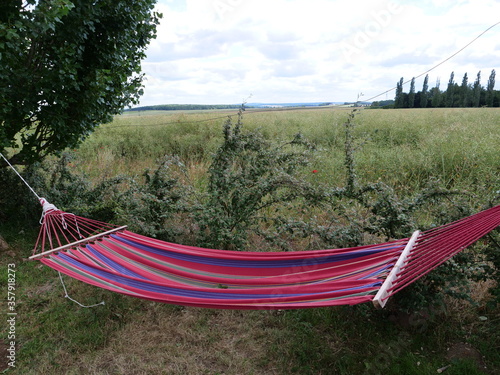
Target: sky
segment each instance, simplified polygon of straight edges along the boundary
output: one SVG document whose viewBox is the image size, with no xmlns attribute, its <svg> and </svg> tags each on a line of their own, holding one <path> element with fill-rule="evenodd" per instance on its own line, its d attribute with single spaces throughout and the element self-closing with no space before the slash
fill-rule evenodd
<svg viewBox="0 0 500 375">
<path fill-rule="evenodd" d="M 491 26 L 500 22 L 500 2 L 496 0 L 423 0 L 416 1 L 388 0 L 159 0 L 155 9 L 163 14 L 156 38 L 150 44 L 142 67 L 145 74 L 144 92 L 139 105 L 178 104 L 238 104 L 244 102 L 278 103 L 309 102 L 336 102 L 368 100 L 394 87 L 401 77 L 406 81 L 425 72 L 454 54 Z M 429 86 L 434 87 L 439 79 L 444 90 L 453 71 L 456 83 L 461 84 L 463 76 L 467 73 L 471 84 L 481 70 L 481 84 L 485 87 L 492 70 L 500 68 L 500 24 L 491 29 L 464 50 L 429 73 Z M 392 90 L 371 100 L 395 99 Z M 424 77 L 416 79 L 416 91 L 421 90 Z M 500 71 L 495 88 L 499 89 Z M 403 91 L 410 91 L 407 83 Z"/>
</svg>

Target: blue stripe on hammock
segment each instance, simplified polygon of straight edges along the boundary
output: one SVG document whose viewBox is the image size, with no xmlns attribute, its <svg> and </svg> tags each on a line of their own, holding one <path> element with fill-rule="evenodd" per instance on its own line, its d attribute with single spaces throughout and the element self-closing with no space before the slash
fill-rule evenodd
<svg viewBox="0 0 500 375">
<path fill-rule="evenodd" d="M 143 245 L 131 240 L 112 234 L 111 237 L 130 246 L 156 254 L 179 260 L 208 265 L 212 265 L 228 267 L 251 268 L 275 268 L 298 267 L 305 267 L 317 264 L 322 264 L 333 263 L 360 258 L 368 255 L 372 255 L 395 249 L 403 248 L 405 245 L 394 245 L 381 248 L 379 244 L 375 249 L 354 250 L 346 254 L 331 255 L 313 258 L 314 257 L 306 257 L 299 259 L 271 260 L 265 260 L 253 261 L 249 260 L 219 259 L 199 255 L 184 254 L 168 250 L 158 249 L 154 247 Z"/>
<path fill-rule="evenodd" d="M 93 255 L 104 263 L 111 268 L 125 275 L 140 278 L 144 280 L 148 279 L 135 272 L 123 266 L 107 257 L 92 247 L 92 245 L 88 244 L 87 243 L 86 247 Z"/>
<path fill-rule="evenodd" d="M 115 282 L 149 292 L 153 292 L 165 295 L 179 296 L 183 297 L 213 299 L 225 299 L 229 300 L 236 299 L 248 300 L 257 299 L 269 299 L 290 297 L 311 296 L 319 297 L 332 292 L 332 291 L 312 293 L 286 294 L 242 294 L 236 293 L 232 294 L 203 291 L 196 291 L 151 284 L 138 280 L 133 280 L 123 276 L 110 273 L 110 272 L 99 270 L 81 263 L 61 252 L 53 256 L 58 258 L 69 264 L 84 270 L 90 274 L 101 278 L 109 282 Z M 353 291 L 380 286 L 380 282 L 370 283 L 363 286 L 335 290 L 335 292 L 344 292 Z"/>
</svg>

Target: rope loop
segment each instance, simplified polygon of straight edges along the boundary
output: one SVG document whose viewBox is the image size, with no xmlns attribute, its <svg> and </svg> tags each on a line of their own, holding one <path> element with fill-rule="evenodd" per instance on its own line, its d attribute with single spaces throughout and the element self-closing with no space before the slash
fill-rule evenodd
<svg viewBox="0 0 500 375">
<path fill-rule="evenodd" d="M 69 299 L 71 301 L 79 305 L 80 307 L 85 308 L 91 308 L 96 307 L 101 305 L 105 305 L 105 303 L 106 302 L 102 301 L 99 303 L 91 305 L 84 305 L 70 297 L 68 294 L 66 287 L 63 280 L 62 275 L 60 271 L 58 271 L 59 277 L 64 290 L 65 296 L 65 298 Z"/>
</svg>

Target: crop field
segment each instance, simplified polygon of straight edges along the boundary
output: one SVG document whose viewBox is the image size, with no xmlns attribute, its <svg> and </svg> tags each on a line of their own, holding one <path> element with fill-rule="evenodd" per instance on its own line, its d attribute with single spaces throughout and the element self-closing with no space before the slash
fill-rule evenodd
<svg viewBox="0 0 500 375">
<path fill-rule="evenodd" d="M 460 258 L 444 266 L 388 308 L 380 311 L 366 305 L 282 311 L 232 311 L 179 307 L 139 300 L 102 290 L 65 278 L 68 294 L 86 305 L 105 301 L 105 306 L 82 308 L 65 298 L 57 273 L 39 263 L 22 261 L 29 255 L 38 230 L 7 223 L 0 225 L 1 234 L 14 249 L 0 263 L 5 271 L 9 262 L 17 265 L 16 367 L 5 372 L 13 374 L 299 374 L 487 374 L 500 373 L 500 306 L 494 302 L 498 287 L 498 270 L 475 275 L 479 263 L 498 268 L 499 240 L 498 229 Z M 453 108 L 384 110 L 333 108 L 321 109 L 245 111 L 240 119 L 245 144 L 259 144 L 265 151 L 255 154 L 245 150 L 224 173 L 241 178 L 244 184 L 231 188 L 244 197 L 246 185 L 269 177 L 264 171 L 254 180 L 243 180 L 245 165 L 251 172 L 252 158 L 272 158 L 261 165 L 273 172 L 288 170 L 294 185 L 318 194 L 313 205 L 304 196 L 286 201 L 282 185 L 274 191 L 282 201 L 251 213 L 222 244 L 244 244 L 246 249 L 309 249 L 383 240 L 457 219 L 500 202 L 500 110 L 492 108 Z M 221 147 L 225 140 L 223 128 L 230 115 L 232 130 L 238 121 L 235 110 L 216 111 L 163 111 L 127 112 L 97 129 L 76 150 L 68 150 L 61 160 L 50 159 L 40 168 L 51 173 L 44 181 L 32 181 L 59 208 L 105 217 L 144 233 L 188 244 L 213 244 L 196 232 L 205 225 L 215 233 L 220 223 L 207 216 L 209 204 L 226 203 L 224 195 L 213 195 L 214 159 L 222 154 Z M 273 155 L 285 155 L 297 164 L 273 165 Z M 156 196 L 155 177 L 172 187 Z M 131 212 L 151 220 L 160 220 L 155 228 L 135 219 Z M 180 208 L 166 212 L 152 204 L 168 202 Z M 440 298 L 428 302 L 425 298 L 431 291 Z M 384 219 L 395 213 L 398 219 L 388 224 Z M 268 239 L 273 232 L 282 240 L 278 243 Z M 166 159 L 168 168 L 154 174 Z M 5 286 L 8 273 L 2 271 L 1 282 Z M 0 371 L 7 368 L 0 360 Z M 414 298 L 405 306 L 405 298 Z"/>
<path fill-rule="evenodd" d="M 359 146 L 357 161 L 360 178 L 367 181 L 381 179 L 400 188 L 409 189 L 421 186 L 430 177 L 440 178 L 447 186 L 474 188 L 477 182 L 493 182 L 499 173 L 500 159 L 500 110 L 487 108 L 473 109 L 457 109 L 402 110 L 362 110 L 355 118 L 356 125 L 354 131 Z M 101 176 L 103 171 L 111 175 L 121 173 L 140 173 L 142 168 L 154 166 L 155 160 L 167 154 L 178 154 L 183 161 L 195 170 L 203 169 L 222 138 L 222 125 L 225 119 L 225 113 L 209 111 L 202 113 L 156 112 L 129 112 L 115 118 L 114 122 L 98 129 L 79 149 L 78 158 L 85 165 L 85 171 L 95 177 Z M 345 137 L 343 125 L 351 109 L 302 110 L 252 113 L 249 109 L 243 116 L 244 129 L 258 130 L 268 139 L 288 139 L 300 132 L 318 148 L 314 168 L 321 172 L 314 176 L 321 181 L 335 185 L 342 184 L 344 143 Z"/>
</svg>

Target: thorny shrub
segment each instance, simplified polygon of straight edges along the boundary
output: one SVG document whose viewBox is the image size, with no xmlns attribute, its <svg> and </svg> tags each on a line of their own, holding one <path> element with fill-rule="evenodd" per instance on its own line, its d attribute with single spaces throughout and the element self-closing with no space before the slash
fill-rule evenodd
<svg viewBox="0 0 500 375">
<path fill-rule="evenodd" d="M 249 232 L 260 234 L 261 238 L 279 246 L 278 236 L 271 235 L 272 228 L 284 220 L 283 216 L 288 205 L 318 200 L 316 189 L 309 183 L 300 177 L 301 168 L 308 165 L 314 147 L 299 133 L 292 140 L 280 143 L 267 140 L 258 132 L 244 132 L 242 120 L 243 108 L 239 110 L 237 123 L 233 124 L 230 116 L 224 125 L 224 139 L 214 156 L 209 169 L 209 181 L 206 201 L 195 215 L 196 220 L 200 228 L 199 241 L 204 246 L 227 249 L 244 249 L 248 241 Z"/>
</svg>

